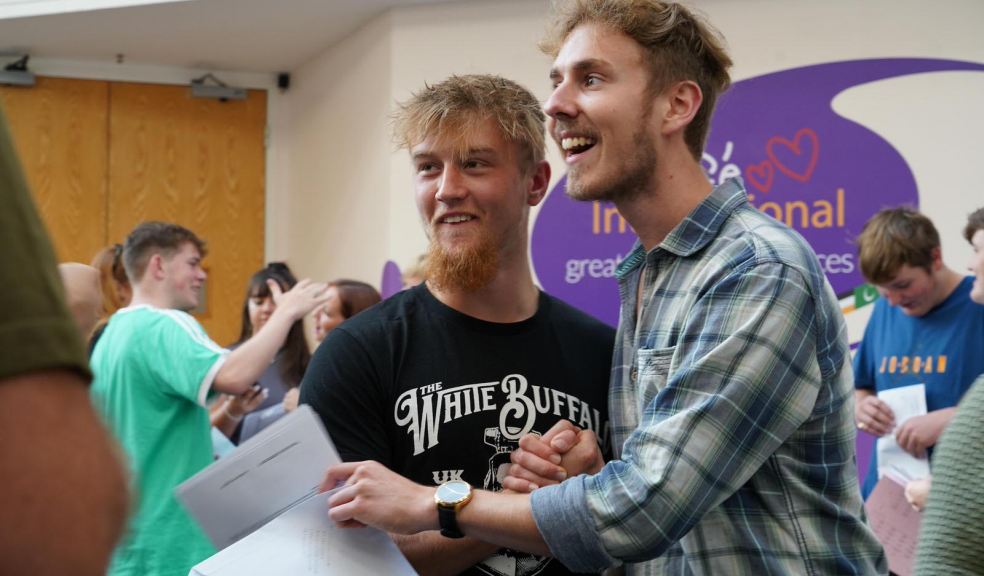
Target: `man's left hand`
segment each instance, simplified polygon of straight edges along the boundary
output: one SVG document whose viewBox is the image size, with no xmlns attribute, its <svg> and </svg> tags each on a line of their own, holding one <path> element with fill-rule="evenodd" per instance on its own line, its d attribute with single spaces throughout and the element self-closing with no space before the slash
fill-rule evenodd
<svg viewBox="0 0 984 576">
<path fill-rule="evenodd" d="M 952 418 L 955 412 L 956 408 L 948 408 L 934 411 L 924 415 L 912 417 L 906 420 L 896 431 L 896 441 L 905 451 L 919 458 L 924 457 L 927 449 L 935 445 L 944 430 Z"/>
<path fill-rule="evenodd" d="M 376 461 L 342 463 L 329 468 L 321 487 L 322 492 L 331 489 L 341 482 L 346 485 L 329 498 L 329 517 L 341 527 L 373 526 L 388 532 L 400 534 L 413 534 L 428 530 L 434 530 L 439 528 L 436 504 L 434 498 L 435 488 L 417 484 L 391 471 Z"/>
</svg>

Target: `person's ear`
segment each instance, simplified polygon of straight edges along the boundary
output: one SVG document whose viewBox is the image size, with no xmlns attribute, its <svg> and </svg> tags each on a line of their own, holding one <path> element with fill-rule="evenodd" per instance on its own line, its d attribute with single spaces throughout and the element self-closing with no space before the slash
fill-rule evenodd
<svg viewBox="0 0 984 576">
<path fill-rule="evenodd" d="M 551 170 L 549 163 L 544 160 L 540 160 L 534 167 L 529 177 L 529 188 L 527 194 L 527 204 L 530 206 L 537 206 L 545 197 L 550 182 Z"/>
<path fill-rule="evenodd" d="M 942 269 L 943 265 L 941 247 L 937 246 L 932 249 L 931 254 L 931 269 L 933 272 L 937 272 Z"/>
<path fill-rule="evenodd" d="M 160 253 L 156 253 L 150 256 L 145 274 L 150 274 L 154 280 L 163 280 L 166 276 L 164 268 L 165 262 L 163 257 Z"/>
<path fill-rule="evenodd" d="M 666 102 L 662 119 L 662 131 L 664 135 L 669 135 L 679 131 L 683 131 L 693 120 L 700 109 L 703 99 L 702 91 L 696 83 L 690 80 L 684 80 L 671 85 L 663 92 Z"/>
</svg>

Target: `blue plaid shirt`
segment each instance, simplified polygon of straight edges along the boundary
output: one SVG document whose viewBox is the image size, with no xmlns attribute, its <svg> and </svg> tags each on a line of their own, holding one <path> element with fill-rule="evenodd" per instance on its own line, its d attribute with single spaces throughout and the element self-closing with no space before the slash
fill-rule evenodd
<svg viewBox="0 0 984 576">
<path fill-rule="evenodd" d="M 852 375 L 844 322 L 837 301 L 810 247 L 801 236 L 749 205 L 741 180 L 723 182 L 649 254 L 638 244 L 617 269 L 622 303 L 610 392 L 612 435 L 616 456 L 597 476 L 582 475 L 532 493 L 533 513 L 538 526 L 554 555 L 575 571 L 597 571 L 624 561 L 628 574 L 716 575 L 887 574 L 883 549 L 865 521 L 856 470 Z M 636 300 L 640 281 L 643 295 L 638 323 Z"/>
</svg>

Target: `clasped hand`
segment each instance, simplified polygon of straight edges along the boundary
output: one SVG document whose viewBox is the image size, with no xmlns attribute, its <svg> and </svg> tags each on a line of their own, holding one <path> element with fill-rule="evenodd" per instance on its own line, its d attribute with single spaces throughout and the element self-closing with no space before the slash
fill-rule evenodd
<svg viewBox="0 0 984 576">
<path fill-rule="evenodd" d="M 529 433 L 520 439 L 519 446 L 510 456 L 512 462 L 507 477 L 501 482 L 504 488 L 523 493 L 529 492 L 539 487 L 558 483 L 569 477 L 584 473 L 596 473 L 603 467 L 604 461 L 599 448 L 596 435 L 592 431 L 578 428 L 566 420 L 560 420 L 543 437 Z"/>
</svg>

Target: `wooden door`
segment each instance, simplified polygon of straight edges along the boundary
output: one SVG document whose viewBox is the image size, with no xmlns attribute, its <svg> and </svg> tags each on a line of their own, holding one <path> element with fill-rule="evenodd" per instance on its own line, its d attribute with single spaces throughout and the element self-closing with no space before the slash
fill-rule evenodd
<svg viewBox="0 0 984 576">
<path fill-rule="evenodd" d="M 209 276 L 199 317 L 211 337 L 222 345 L 232 342 L 239 334 L 246 284 L 251 274 L 263 266 L 266 96 L 264 91 L 250 91 L 247 101 L 222 101 L 191 98 L 189 87 L 128 83 L 113 83 L 110 89 L 108 234 L 111 241 L 119 241 L 137 224 L 146 220 L 168 220 L 190 228 L 209 242 L 205 266 Z"/>
<path fill-rule="evenodd" d="M 106 228 L 108 140 L 107 124 L 108 112 L 108 82 L 39 77 L 33 88 L 0 87 L 0 95 L 19 157 L 37 205 L 51 237 L 59 260 L 88 263 L 97 251 L 106 244 Z"/>
<path fill-rule="evenodd" d="M 89 262 L 101 246 L 122 241 L 134 226 L 144 220 L 169 220 L 186 226 L 208 241 L 209 254 L 204 263 L 209 274 L 203 307 L 196 315 L 216 342 L 227 345 L 239 335 L 244 290 L 249 276 L 263 265 L 264 245 L 266 92 L 249 91 L 247 100 L 226 102 L 191 98 L 189 87 L 39 77 L 35 88 L 0 88 L 0 94 L 22 164 L 61 261 Z"/>
</svg>

